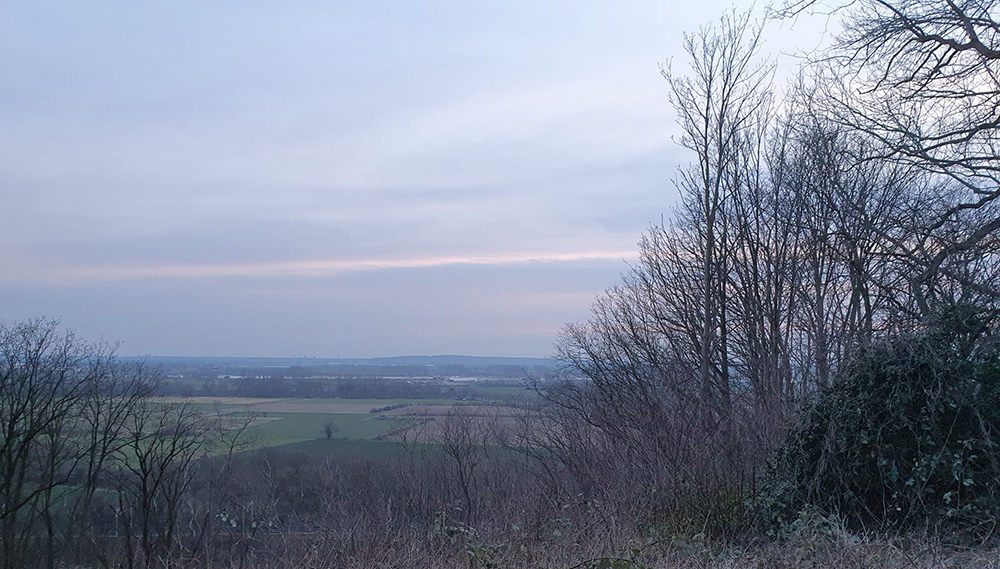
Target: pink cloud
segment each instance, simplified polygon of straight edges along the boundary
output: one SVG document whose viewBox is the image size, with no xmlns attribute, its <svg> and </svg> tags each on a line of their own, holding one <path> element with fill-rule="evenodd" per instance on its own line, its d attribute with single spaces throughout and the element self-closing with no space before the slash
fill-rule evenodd
<svg viewBox="0 0 1000 569">
<path fill-rule="evenodd" d="M 354 259 L 314 259 L 258 263 L 204 264 L 173 264 L 110 266 L 91 266 L 44 268 L 20 273 L 17 280 L 48 281 L 57 280 L 67 284 L 86 282 L 118 281 L 144 279 L 175 279 L 259 277 L 298 277 L 321 276 L 377 270 L 429 268 L 462 265 L 509 265 L 529 263 L 554 263 L 592 261 L 618 261 L 636 258 L 636 251 L 537 252 L 481 255 Z"/>
</svg>

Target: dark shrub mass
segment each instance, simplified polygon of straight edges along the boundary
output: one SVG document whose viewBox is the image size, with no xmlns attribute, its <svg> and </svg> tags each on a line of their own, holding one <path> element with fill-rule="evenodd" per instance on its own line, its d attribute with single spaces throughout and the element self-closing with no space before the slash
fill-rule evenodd
<svg viewBox="0 0 1000 569">
<path fill-rule="evenodd" d="M 805 410 L 801 423 L 793 429 L 773 460 L 771 483 L 763 501 L 766 513 L 776 521 L 787 520 L 807 504 L 826 513 L 837 513 L 850 525 L 899 529 L 923 525 L 989 532 L 1000 509 L 1000 457 L 997 446 L 1000 423 L 1000 367 L 995 336 L 985 323 L 991 319 L 969 306 L 958 306 L 936 314 L 918 331 L 898 335 L 864 349 L 843 368 L 838 381 Z"/>
</svg>

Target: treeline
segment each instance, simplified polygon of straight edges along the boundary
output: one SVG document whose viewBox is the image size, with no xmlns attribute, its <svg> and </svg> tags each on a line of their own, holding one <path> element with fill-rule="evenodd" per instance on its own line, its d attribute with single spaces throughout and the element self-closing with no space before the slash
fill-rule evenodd
<svg viewBox="0 0 1000 569">
<path fill-rule="evenodd" d="M 773 501 L 762 515 L 785 519 L 810 505 L 864 527 L 931 525 L 964 519 L 965 527 L 987 522 L 1000 504 L 984 497 L 1000 489 L 996 433 L 996 328 L 1000 297 L 1000 184 L 997 151 L 1000 118 L 996 2 L 859 2 L 835 10 L 846 30 L 781 93 L 773 86 L 773 64 L 760 53 L 764 31 L 746 15 L 726 14 L 716 26 L 685 37 L 689 69 L 663 68 L 691 162 L 676 175 L 680 201 L 672 216 L 648 230 L 640 243 L 640 258 L 619 283 L 596 301 L 590 321 L 566 327 L 557 348 L 570 373 L 590 379 L 543 388 L 554 425 L 555 456 L 598 487 L 617 483 L 656 492 L 652 510 L 733 524 L 737 517 L 757 515 L 748 504 Z M 768 477 L 767 458 L 781 445 L 784 461 L 768 482 L 782 498 L 757 493 Z M 790 17 L 819 5 L 807 1 L 782 12 Z M 960 495 L 978 498 L 957 516 Z M 600 466 L 610 460 L 622 467 L 611 472 Z"/>
</svg>

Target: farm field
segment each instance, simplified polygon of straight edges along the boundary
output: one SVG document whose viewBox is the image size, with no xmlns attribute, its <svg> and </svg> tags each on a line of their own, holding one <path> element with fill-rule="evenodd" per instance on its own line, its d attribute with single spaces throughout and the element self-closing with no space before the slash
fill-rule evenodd
<svg viewBox="0 0 1000 569">
<path fill-rule="evenodd" d="M 507 387 L 483 387 L 482 391 L 495 392 L 496 403 L 447 399 L 355 399 L 333 398 L 165 397 L 163 402 L 187 402 L 196 406 L 206 415 L 230 417 L 235 425 L 243 422 L 238 419 L 252 413 L 255 417 L 247 431 L 255 447 L 314 453 L 329 453 L 357 457 L 375 457 L 394 450 L 395 445 L 389 440 L 413 427 L 412 439 L 427 442 L 433 441 L 440 429 L 441 420 L 457 405 L 464 406 L 472 416 L 492 415 L 510 421 L 514 410 L 501 402 L 519 389 Z"/>
</svg>

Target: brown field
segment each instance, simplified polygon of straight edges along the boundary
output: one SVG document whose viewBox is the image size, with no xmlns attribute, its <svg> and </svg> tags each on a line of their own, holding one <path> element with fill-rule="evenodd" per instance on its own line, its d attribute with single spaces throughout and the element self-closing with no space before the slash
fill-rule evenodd
<svg viewBox="0 0 1000 569">
<path fill-rule="evenodd" d="M 201 405 L 211 405 L 217 403 L 225 405 L 256 405 L 273 402 L 281 401 L 283 399 L 275 398 L 258 398 L 236 397 L 203 397 L 161 397 L 157 400 L 168 403 L 175 403 L 188 402 Z"/>
</svg>

